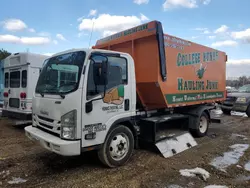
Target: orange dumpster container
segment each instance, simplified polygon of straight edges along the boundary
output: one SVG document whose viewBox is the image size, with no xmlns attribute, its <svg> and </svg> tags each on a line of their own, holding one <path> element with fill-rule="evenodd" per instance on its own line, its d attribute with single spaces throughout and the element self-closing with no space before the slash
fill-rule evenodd
<svg viewBox="0 0 250 188">
<path fill-rule="evenodd" d="M 227 57 L 226 53 L 221 51 L 167 34 L 163 34 L 162 24 L 158 21 L 153 21 L 141 25 L 98 40 L 92 48 L 97 49 L 104 49 L 128 53 L 133 57 L 135 66 L 136 82 L 137 92 L 140 101 L 144 108 L 148 110 L 194 105 L 222 101 L 225 99 L 226 76 L 226 65 Z"/>
</svg>

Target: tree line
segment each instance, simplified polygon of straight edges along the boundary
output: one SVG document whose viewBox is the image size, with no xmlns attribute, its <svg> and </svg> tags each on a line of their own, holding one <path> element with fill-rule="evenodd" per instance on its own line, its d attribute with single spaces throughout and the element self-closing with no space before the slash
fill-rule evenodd
<svg viewBox="0 0 250 188">
<path fill-rule="evenodd" d="M 226 80 L 226 85 L 229 86 L 233 87 L 238 88 L 244 85 L 249 84 L 250 84 L 250 77 L 244 76 L 239 77 L 238 79 L 234 80 Z"/>
<path fill-rule="evenodd" d="M 2 60 L 9 56 L 10 54 L 11 56 L 11 53 L 3 49 L 0 49 L 0 63 L 1 61 Z"/>
</svg>

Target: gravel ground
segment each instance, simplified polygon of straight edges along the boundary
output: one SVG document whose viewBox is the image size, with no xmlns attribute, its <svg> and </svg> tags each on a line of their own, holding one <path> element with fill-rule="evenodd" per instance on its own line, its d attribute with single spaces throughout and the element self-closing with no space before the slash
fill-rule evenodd
<svg viewBox="0 0 250 188">
<path fill-rule="evenodd" d="M 230 187 L 250 187 L 250 173 L 244 169 L 244 165 L 250 160 L 250 148 L 245 151 L 244 155 L 240 158 L 239 162 L 228 167 L 226 172 L 221 171 L 209 164 L 215 157 L 222 156 L 224 152 L 230 151 L 229 145 L 238 144 L 250 144 L 250 119 L 236 116 L 224 116 L 222 124 L 211 124 L 209 131 L 208 136 L 202 138 L 196 139 L 199 145 L 168 159 L 163 158 L 159 152 L 141 149 L 135 150 L 132 158 L 128 164 L 122 167 L 115 169 L 107 169 L 100 163 L 95 152 L 84 153 L 82 156 L 74 157 L 63 157 L 45 150 L 35 143 L 25 137 L 23 127 L 13 127 L 10 121 L 4 119 L 0 120 L 0 187 L 98 187 L 131 187 L 135 188 L 142 187 L 171 187 L 169 188 L 188 187 L 201 188 L 210 185 L 224 185 Z M 198 167 L 206 170 L 210 173 L 210 177 L 205 181 L 200 178 L 200 176 L 194 177 L 185 177 L 180 175 L 179 169 L 191 169 Z M 237 134 L 245 135 L 248 139 L 238 136 L 232 136 L 232 133 Z"/>
</svg>

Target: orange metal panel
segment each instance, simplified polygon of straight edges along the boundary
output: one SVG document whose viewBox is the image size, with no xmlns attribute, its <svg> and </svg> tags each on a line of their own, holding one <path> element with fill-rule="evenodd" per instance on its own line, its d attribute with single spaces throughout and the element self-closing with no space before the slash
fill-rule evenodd
<svg viewBox="0 0 250 188">
<path fill-rule="evenodd" d="M 208 103 L 225 99 L 225 94 L 226 60 L 226 53 L 201 45 L 169 35 L 164 35 L 164 39 L 157 39 L 157 22 L 153 21 L 102 39 L 97 41 L 97 45 L 92 48 L 106 49 L 108 48 L 111 50 L 129 53 L 133 57 L 135 64 L 135 69 L 137 89 L 138 94 L 144 106 L 148 109 L 152 109 Z M 160 71 L 160 65 L 159 40 L 164 40 L 165 46 L 167 80 L 163 82 Z"/>
</svg>

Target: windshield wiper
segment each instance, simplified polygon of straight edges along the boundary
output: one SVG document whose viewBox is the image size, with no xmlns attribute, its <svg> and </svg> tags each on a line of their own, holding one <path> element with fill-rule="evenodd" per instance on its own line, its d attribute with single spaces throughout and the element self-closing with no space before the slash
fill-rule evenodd
<svg viewBox="0 0 250 188">
<path fill-rule="evenodd" d="M 59 94 L 62 99 L 66 98 L 65 97 L 65 94 L 64 96 L 61 92 Z"/>
<path fill-rule="evenodd" d="M 44 97 L 44 93 L 40 92 L 37 92 L 43 97 Z"/>
<path fill-rule="evenodd" d="M 59 95 L 63 100 L 65 97 L 65 95 L 61 92 L 54 91 L 52 92 L 52 91 L 47 93 L 52 94 L 56 94 Z"/>
</svg>

